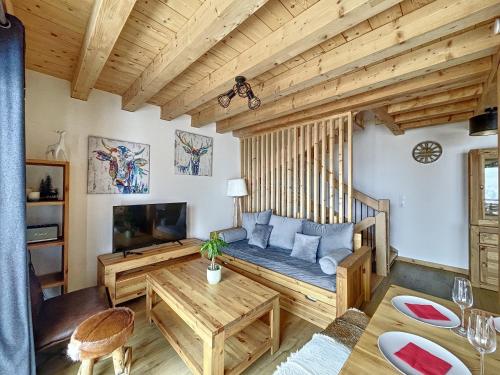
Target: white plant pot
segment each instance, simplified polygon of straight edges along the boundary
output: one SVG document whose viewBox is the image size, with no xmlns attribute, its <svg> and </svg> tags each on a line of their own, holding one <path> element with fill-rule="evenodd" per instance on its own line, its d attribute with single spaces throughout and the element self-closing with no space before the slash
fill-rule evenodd
<svg viewBox="0 0 500 375">
<path fill-rule="evenodd" d="M 216 265 L 216 267 L 219 267 L 215 270 L 211 270 L 210 268 L 207 268 L 207 280 L 209 284 L 216 284 L 220 282 L 221 278 L 221 267 L 220 265 Z"/>
</svg>

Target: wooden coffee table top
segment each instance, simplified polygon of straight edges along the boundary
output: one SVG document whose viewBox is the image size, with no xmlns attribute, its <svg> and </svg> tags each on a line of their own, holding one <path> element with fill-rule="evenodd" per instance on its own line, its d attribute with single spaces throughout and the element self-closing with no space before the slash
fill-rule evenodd
<svg viewBox="0 0 500 375">
<path fill-rule="evenodd" d="M 342 369 L 341 374 L 362 374 L 370 369 L 373 373 L 396 374 L 400 373 L 384 358 L 378 348 L 377 342 L 378 338 L 382 333 L 390 331 L 402 331 L 421 336 L 432 341 L 448 350 L 456 356 L 475 374 L 479 374 L 479 355 L 466 338 L 459 337 L 448 329 L 438 328 L 422 323 L 406 316 L 395 309 L 391 302 L 392 298 L 399 295 L 410 295 L 428 299 L 444 306 L 455 312 L 460 318 L 460 311 L 457 305 L 450 301 L 393 285 L 389 289 L 384 298 L 371 319 L 369 324 Z M 486 374 L 500 374 L 500 349 L 494 353 L 486 355 Z M 497 334 L 497 344 L 500 344 L 499 338 Z"/>
<path fill-rule="evenodd" d="M 214 286 L 207 283 L 206 273 L 209 261 L 204 258 L 176 264 L 148 273 L 148 281 L 155 286 L 158 293 L 169 305 L 173 304 L 178 308 L 185 311 L 191 316 L 195 316 L 198 321 L 214 335 L 224 330 L 228 331 L 242 319 L 251 315 L 272 300 L 279 298 L 279 293 L 231 270 L 222 267 L 222 280 Z M 160 294 L 163 289 L 165 295 Z"/>
</svg>

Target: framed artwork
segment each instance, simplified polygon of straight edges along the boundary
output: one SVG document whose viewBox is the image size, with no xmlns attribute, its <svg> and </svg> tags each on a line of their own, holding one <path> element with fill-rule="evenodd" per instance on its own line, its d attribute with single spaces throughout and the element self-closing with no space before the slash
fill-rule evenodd
<svg viewBox="0 0 500 375">
<path fill-rule="evenodd" d="M 200 135 L 179 130 L 176 130 L 175 135 L 175 151 L 174 166 L 176 174 L 184 175 L 205 176 L 212 176 L 213 142 L 213 138 Z"/>
<path fill-rule="evenodd" d="M 149 168 L 150 166 L 150 146 L 145 144 L 129 142 L 93 136 L 89 136 L 88 141 L 88 188 L 87 190 L 89 194 L 146 194 L 150 192 Z"/>
</svg>

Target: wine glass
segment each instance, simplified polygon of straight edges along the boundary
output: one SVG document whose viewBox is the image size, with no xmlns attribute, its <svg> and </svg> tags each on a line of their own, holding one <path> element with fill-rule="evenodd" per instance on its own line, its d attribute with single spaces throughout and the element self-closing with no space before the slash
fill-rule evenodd
<svg viewBox="0 0 500 375">
<path fill-rule="evenodd" d="M 480 374 L 484 375 L 484 355 L 486 354 L 493 353 L 496 349 L 496 332 L 494 326 L 492 315 L 487 312 L 477 309 L 472 309 L 470 313 L 467 334 L 468 340 L 472 345 L 480 354 Z"/>
<path fill-rule="evenodd" d="M 461 277 L 455 277 L 452 295 L 453 301 L 458 304 L 461 310 L 461 326 L 453 329 L 453 332 L 463 337 L 467 337 L 467 330 L 465 329 L 465 325 L 464 310 L 472 306 L 473 304 L 473 297 L 471 284 L 469 280 L 465 278 Z"/>
</svg>

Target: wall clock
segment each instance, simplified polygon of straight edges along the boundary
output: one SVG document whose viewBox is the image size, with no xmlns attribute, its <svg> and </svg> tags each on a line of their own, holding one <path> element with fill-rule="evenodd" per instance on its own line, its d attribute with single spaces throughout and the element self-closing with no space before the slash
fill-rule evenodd
<svg viewBox="0 0 500 375">
<path fill-rule="evenodd" d="M 420 163 L 427 164 L 434 162 L 439 159 L 442 154 L 442 148 L 440 144 L 436 142 L 432 141 L 425 141 L 417 144 L 413 149 L 412 155 L 415 160 Z"/>
</svg>

